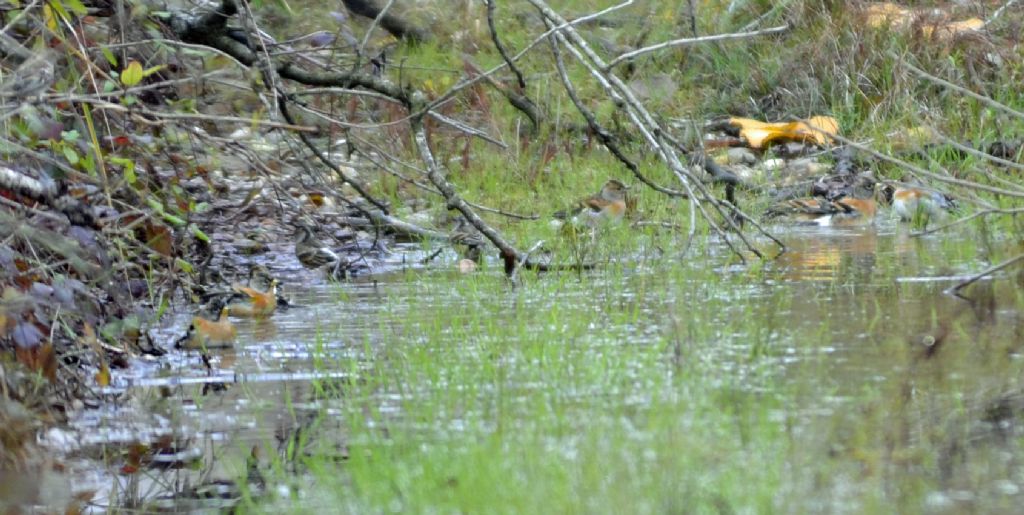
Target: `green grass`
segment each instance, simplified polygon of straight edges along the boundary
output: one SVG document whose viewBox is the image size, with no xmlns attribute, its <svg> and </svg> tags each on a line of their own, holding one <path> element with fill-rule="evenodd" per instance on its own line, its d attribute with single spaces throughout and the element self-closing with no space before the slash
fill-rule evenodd
<svg viewBox="0 0 1024 515">
<path fill-rule="evenodd" d="M 455 99 L 446 114 L 465 120 L 509 145 L 506 150 L 443 128 L 432 128 L 431 146 L 464 199 L 542 219 L 516 222 L 487 212 L 483 216 L 524 249 L 542 239 L 556 263 L 599 262 L 596 272 L 543 274 L 526 271 L 515 288 L 493 267 L 472 275 L 410 272 L 383 286 L 389 294 L 372 334 L 349 334 L 346 306 L 353 298 L 342 288 L 335 313 L 313 336 L 311 367 L 351 372 L 351 380 L 314 383 L 309 399 L 288 399 L 280 415 L 289 420 L 312 416 L 311 428 L 288 453 L 265 452 L 264 467 L 274 493 L 245 506 L 256 512 L 735 513 L 1009 511 L 1020 505 L 1012 491 L 1024 477 L 1019 420 L 1021 288 L 983 283 L 971 290 L 985 301 L 969 304 L 939 294 L 945 283 L 900 282 L 907 277 L 964 274 L 1005 258 L 1007 242 L 1020 241 L 1021 222 L 999 217 L 978 222 L 949 237 L 910 238 L 902 228 L 893 236 L 870 232 L 792 237 L 790 252 L 775 262 L 739 264 L 701 221 L 694 247 L 683 253 L 685 233 L 654 229 L 604 228 L 594 244 L 569 241 L 548 223 L 548 216 L 616 177 L 632 184 L 644 219 L 688 226 L 687 204 L 644 188 L 598 144 L 570 126 L 583 124 L 559 82 L 543 45 L 522 61 L 530 95 L 548 117 L 537 135 L 522 138 L 527 122 L 491 87 Z M 1024 123 L 919 79 L 903 69 L 895 55 L 1019 109 L 1022 65 L 1012 31 L 997 23 L 994 47 L 1005 55 L 1002 68 L 984 64 L 993 47 L 971 38 L 938 44 L 907 33 L 867 30 L 845 2 L 794 1 L 762 25 L 793 23 L 788 34 L 670 50 L 637 60 L 633 80 L 664 73 L 677 83 L 676 93 L 653 101 L 655 115 L 665 122 L 735 115 L 775 120 L 813 115 L 835 115 L 845 136 L 887 153 L 907 150 L 898 133 L 929 123 L 956 139 L 979 142 L 1019 135 Z M 418 4 L 413 18 L 451 20 L 430 44 L 396 50 L 388 77 L 436 96 L 461 76 L 463 51 L 484 68 L 500 62 L 489 42 L 480 2 Z M 585 68 L 570 63 L 569 73 L 583 100 L 613 130 L 649 178 L 675 188 L 675 177 L 647 150 Z M 640 2 L 622 13 L 618 28 L 580 30 L 624 45 L 649 28 L 647 43 L 688 35 L 683 3 Z M 400 216 L 444 214 L 444 202 L 383 174 L 360 172 L 375 194 L 392 202 Z M 725 1 L 697 2 L 700 34 L 732 31 L 771 8 L 772 1 L 738 2 L 739 11 L 724 15 Z M 503 39 L 514 53 L 540 31 L 527 3 L 501 3 Z M 980 180 L 971 167 L 988 165 L 941 151 L 906 158 L 917 165 Z M 407 132 L 361 131 L 401 158 L 418 163 Z M 564 13 L 590 13 L 608 2 L 553 2 Z M 906 171 L 885 163 L 867 164 L 878 177 L 901 179 Z M 742 205 L 760 207 L 769 200 L 744 190 Z M 934 357 L 927 357 L 926 338 L 941 341 Z M 326 342 L 342 342 L 347 353 L 333 354 Z M 1011 170 L 985 169 L 1019 183 Z M 992 202 L 1010 209 L 1020 203 L 1003 197 Z M 1012 414 L 997 421 L 1004 398 Z M 415 169 L 401 172 L 427 183 Z"/>
<path fill-rule="evenodd" d="M 916 240 L 918 249 L 907 249 L 895 236 L 882 238 L 875 263 L 844 250 L 830 281 L 788 281 L 785 269 L 719 271 L 720 258 L 615 262 L 594 273 L 526 274 L 522 285 L 513 289 L 498 272 L 468 276 L 432 273 L 391 284 L 374 342 L 350 341 L 357 354 L 317 356 L 324 370 L 353 370 L 352 381 L 319 384 L 312 395 L 321 405 L 294 472 L 270 474 L 271 483 L 294 489 L 295 495 L 261 500 L 248 506 L 255 511 L 303 510 L 351 512 L 777 513 L 834 511 L 922 513 L 944 505 L 965 506 L 950 496 L 961 490 L 972 492 L 983 511 L 1010 508 L 1016 498 L 1002 493 L 1024 470 L 999 456 L 1020 456 L 1020 439 L 995 437 L 984 421 L 1001 395 L 1016 395 L 1021 368 L 1017 355 L 1013 318 L 980 319 L 953 299 L 936 296 L 941 284 L 898 283 L 895 278 L 940 267 L 930 256 L 966 247 L 947 239 Z M 916 338 L 946 328 L 950 332 L 935 358 L 925 358 Z M 1021 297 L 1005 285 L 995 291 L 998 305 L 1020 310 Z M 325 326 L 323 338 L 344 341 L 350 338 L 344 318 Z M 654 239 L 672 253 L 671 235 Z M 337 461 L 340 446 L 349 459 Z M 605 234 L 614 246 L 618 233 Z"/>
</svg>

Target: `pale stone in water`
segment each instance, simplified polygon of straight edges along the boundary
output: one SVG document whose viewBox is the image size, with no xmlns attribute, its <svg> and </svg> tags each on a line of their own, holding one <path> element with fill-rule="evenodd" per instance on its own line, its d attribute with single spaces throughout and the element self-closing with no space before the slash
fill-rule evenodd
<svg viewBox="0 0 1024 515">
<path fill-rule="evenodd" d="M 458 269 L 461 273 L 466 274 L 474 272 L 476 270 L 477 266 L 475 262 L 469 259 L 461 259 L 458 263 Z"/>
</svg>

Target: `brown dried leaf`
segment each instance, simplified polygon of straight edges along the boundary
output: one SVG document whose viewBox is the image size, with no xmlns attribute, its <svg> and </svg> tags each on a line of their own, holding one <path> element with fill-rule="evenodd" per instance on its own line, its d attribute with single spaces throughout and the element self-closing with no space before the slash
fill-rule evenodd
<svg viewBox="0 0 1024 515">
<path fill-rule="evenodd" d="M 18 362 L 25 366 L 31 370 L 38 372 L 52 383 L 56 381 L 57 360 L 53 347 L 49 342 L 32 348 L 22 347 L 18 347 L 15 352 Z"/>
<path fill-rule="evenodd" d="M 145 226 L 145 235 L 146 245 L 159 254 L 170 257 L 173 253 L 172 236 L 170 229 L 164 225 L 151 222 L 147 222 Z"/>
</svg>

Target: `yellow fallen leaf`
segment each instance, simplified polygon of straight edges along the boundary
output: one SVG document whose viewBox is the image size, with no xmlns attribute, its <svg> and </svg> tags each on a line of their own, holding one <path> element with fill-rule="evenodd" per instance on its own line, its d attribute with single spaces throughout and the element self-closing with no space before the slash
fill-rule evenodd
<svg viewBox="0 0 1024 515">
<path fill-rule="evenodd" d="M 888 2 L 868 4 L 863 10 L 865 23 L 872 28 L 880 28 L 903 29 L 913 25 L 916 17 L 929 17 L 923 13 Z M 927 38 L 935 37 L 939 39 L 947 39 L 963 33 L 979 30 L 985 27 L 985 22 L 977 17 L 964 20 L 952 22 L 938 21 L 921 25 L 921 34 Z M 942 12 L 938 11 L 938 16 L 943 16 Z M 936 14 L 933 10 L 932 15 Z"/>
<path fill-rule="evenodd" d="M 929 25 L 922 27 L 922 33 L 925 37 L 930 38 L 934 35 L 936 38 L 941 39 L 951 38 L 957 35 L 968 32 L 976 31 L 984 28 L 985 22 L 978 18 L 972 18 L 960 21 L 934 25 Z"/>
<path fill-rule="evenodd" d="M 779 124 L 768 123 L 753 119 L 747 118 L 739 118 L 733 117 L 729 119 L 729 124 L 742 130 L 746 129 L 750 130 L 755 129 L 763 129 L 772 127 Z"/>
<path fill-rule="evenodd" d="M 869 4 L 864 10 L 865 19 L 868 25 L 874 28 L 887 27 L 885 26 L 893 27 L 902 24 L 909 23 L 912 15 L 911 11 L 895 4 L 888 2 Z"/>
<path fill-rule="evenodd" d="M 801 123 L 805 125 L 800 129 L 815 141 L 818 145 L 823 146 L 832 140 L 831 136 L 837 135 L 839 130 L 838 122 L 835 118 L 826 116 L 814 116 Z"/>
<path fill-rule="evenodd" d="M 95 374 L 95 378 L 96 382 L 99 386 L 104 387 L 109 386 L 111 381 L 111 373 L 106 363 L 101 363 L 99 371 Z"/>
<path fill-rule="evenodd" d="M 831 140 L 830 136 L 838 134 L 839 124 L 834 118 L 825 116 L 816 116 L 803 121 L 770 123 L 744 118 L 730 118 L 729 124 L 740 129 L 740 137 L 744 139 L 750 147 L 760 149 L 773 142 L 780 141 L 805 141 L 812 142 L 820 146 L 828 144 Z"/>
<path fill-rule="evenodd" d="M 740 136 L 747 141 L 748 145 L 752 148 L 760 149 L 765 147 L 769 143 L 774 140 L 781 139 L 784 135 L 783 129 L 775 128 L 753 128 L 749 129 L 741 129 Z"/>
</svg>

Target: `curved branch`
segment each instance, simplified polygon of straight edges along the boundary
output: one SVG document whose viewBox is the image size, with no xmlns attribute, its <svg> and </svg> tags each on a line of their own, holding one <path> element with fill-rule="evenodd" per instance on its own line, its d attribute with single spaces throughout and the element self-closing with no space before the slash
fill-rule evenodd
<svg viewBox="0 0 1024 515">
<path fill-rule="evenodd" d="M 258 63 L 257 55 L 245 44 L 229 36 L 226 23 L 228 19 L 237 13 L 237 6 L 234 0 L 223 0 L 218 8 L 197 18 L 190 18 L 182 14 L 171 15 L 169 25 L 177 37 L 184 41 L 209 46 L 224 52 L 245 65 L 250 67 Z M 274 69 L 280 76 L 309 86 L 330 87 L 348 87 L 359 86 L 385 95 L 398 100 L 408 107 L 413 101 L 407 91 L 389 80 L 372 74 L 353 71 L 331 72 L 325 73 L 307 71 L 288 61 L 274 61 Z"/>
<path fill-rule="evenodd" d="M 344 183 L 348 184 L 361 196 L 381 211 L 384 215 L 388 215 L 388 207 L 382 202 L 374 198 L 367 192 L 363 186 L 346 175 L 343 171 L 320 152 L 306 134 L 297 132 L 301 140 L 308 149 L 313 152 L 322 163 L 333 171 Z M 278 107 L 284 119 L 289 123 L 293 125 L 297 125 L 294 121 L 287 107 L 288 100 L 286 94 L 280 93 L 278 101 Z"/>
<path fill-rule="evenodd" d="M 497 50 L 510 69 L 517 78 L 518 83 L 520 90 L 525 90 L 527 85 L 523 74 L 515 64 L 500 39 L 494 21 L 494 13 L 496 9 L 496 0 L 484 0 L 487 8 L 487 20 L 491 38 L 494 43 Z"/>
<path fill-rule="evenodd" d="M 670 189 L 661 186 L 651 180 L 640 171 L 639 166 L 626 156 L 613 135 L 598 122 L 594 113 L 583 103 L 569 77 L 567 72 L 555 37 L 551 36 L 550 44 L 560 78 L 568 95 L 586 121 L 591 130 L 595 132 L 603 145 L 628 169 L 632 172 L 635 177 L 644 184 L 657 191 L 673 197 L 688 198 L 688 193 Z"/>
<path fill-rule="evenodd" d="M 428 33 L 395 15 L 380 9 L 370 0 L 342 0 L 346 8 L 355 14 L 373 20 L 398 39 L 403 39 L 415 42 L 425 42 L 429 37 Z"/>
</svg>

